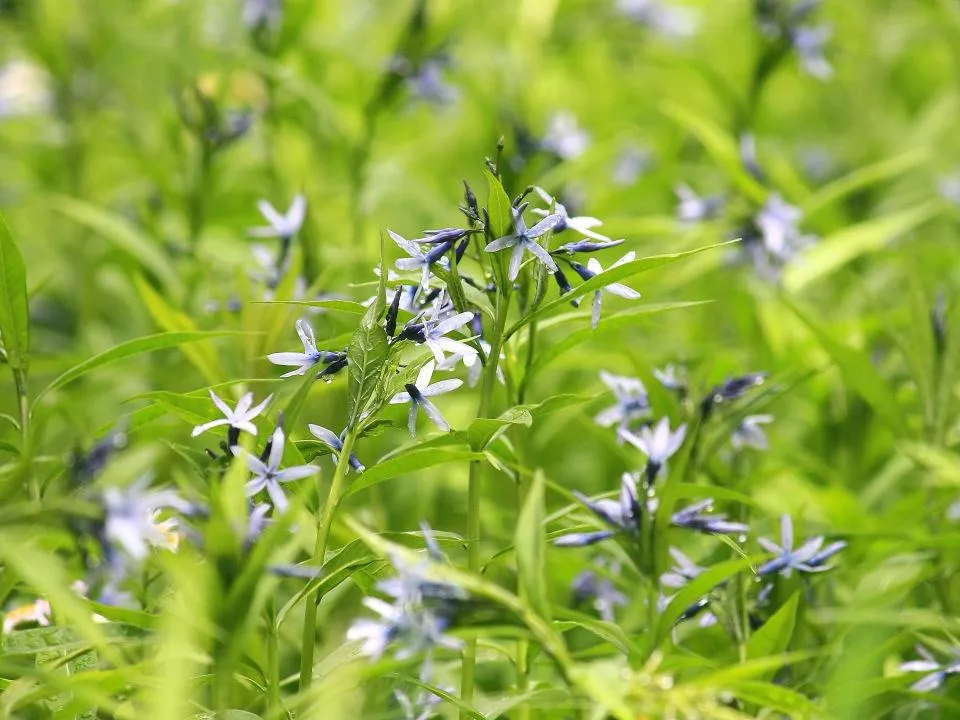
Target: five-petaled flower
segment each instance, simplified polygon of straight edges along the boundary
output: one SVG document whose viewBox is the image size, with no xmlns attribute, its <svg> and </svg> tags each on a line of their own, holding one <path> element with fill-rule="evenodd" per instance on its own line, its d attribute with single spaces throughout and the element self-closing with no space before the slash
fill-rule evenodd
<svg viewBox="0 0 960 720">
<path fill-rule="evenodd" d="M 573 533 L 562 536 L 554 540 L 554 545 L 561 547 L 579 547 L 591 545 L 623 532 L 635 536 L 639 535 L 641 520 L 641 507 L 635 477 L 629 473 L 623 473 L 619 500 L 604 498 L 595 501 L 576 491 L 573 494 L 602 521 L 614 529 L 583 533 Z"/>
<path fill-rule="evenodd" d="M 303 352 L 283 352 L 270 354 L 266 358 L 273 364 L 284 366 L 294 366 L 296 369 L 282 375 L 283 378 L 305 374 L 310 369 L 321 362 L 330 366 L 341 363 L 344 358 L 343 353 L 318 350 L 313 330 L 307 321 L 301 319 L 296 322 L 296 330 L 303 344 Z"/>
<path fill-rule="evenodd" d="M 321 469 L 314 465 L 306 465 L 283 469 L 279 468 L 283 458 L 286 439 L 282 427 L 278 426 L 272 435 L 269 454 L 265 461 L 253 455 L 241 447 L 231 448 L 235 456 L 244 458 L 254 478 L 247 482 L 245 489 L 247 497 L 253 497 L 265 489 L 276 511 L 283 513 L 290 505 L 280 484 L 315 475 Z"/>
<path fill-rule="evenodd" d="M 426 344 L 433 354 L 438 365 L 444 365 L 446 357 L 444 351 L 461 357 L 465 366 L 470 367 L 478 360 L 477 350 L 464 342 L 447 337 L 448 334 L 470 323 L 474 317 L 474 313 L 466 312 L 450 314 L 453 306 L 443 303 L 443 296 L 439 297 L 430 317 L 421 322 L 414 322 L 407 325 L 398 337 L 410 339 L 419 344 Z"/>
<path fill-rule="evenodd" d="M 273 396 L 269 396 L 259 405 L 252 407 L 254 396 L 252 392 L 244 395 L 238 402 L 235 409 L 231 409 L 211 388 L 209 394 L 216 407 L 223 413 L 224 417 L 195 427 L 192 433 L 193 438 L 213 428 L 223 426 L 228 426 L 228 444 L 233 447 L 238 441 L 240 432 L 244 431 L 254 436 L 258 435 L 258 428 L 251 422 L 262 413 L 272 400 Z"/>
<path fill-rule="evenodd" d="M 462 380 L 456 379 L 447 379 L 431 384 L 432 377 L 436 364 L 432 359 L 422 367 L 414 383 L 409 383 L 404 386 L 406 390 L 391 397 L 390 404 L 410 403 L 408 426 L 410 433 L 415 436 L 418 414 L 421 408 L 436 426 L 442 430 L 449 431 L 450 426 L 438 409 L 428 398 L 452 391 L 462 386 Z"/>
<path fill-rule="evenodd" d="M 709 515 L 705 513 L 713 509 L 713 499 L 709 498 L 677 511 L 672 516 L 671 521 L 674 526 L 681 527 L 707 533 L 724 534 L 729 534 L 749 531 L 749 526 L 744 523 L 729 521 L 724 514 L 715 514 Z"/>
<path fill-rule="evenodd" d="M 301 228 L 306 215 L 307 203 L 305 196 L 298 194 L 285 214 L 280 214 L 267 200 L 260 200 L 257 204 L 258 208 L 269 224 L 268 226 L 254 228 L 248 231 L 249 236 L 262 238 L 277 237 L 289 239 L 298 233 Z"/>
<path fill-rule="evenodd" d="M 647 416 L 650 412 L 650 408 L 648 396 L 645 386 L 640 379 L 620 376 L 601 370 L 599 374 L 602 381 L 614 394 L 617 404 L 606 409 L 597 414 L 594 419 L 597 424 L 603 427 L 610 427 L 616 424 L 622 428 L 628 428 L 631 421 Z"/>
<path fill-rule="evenodd" d="M 421 271 L 421 284 L 422 288 L 428 288 L 430 284 L 431 268 L 434 263 L 440 261 L 451 247 L 454 241 L 448 239 L 434 241 L 430 236 L 423 240 L 429 243 L 438 242 L 427 251 L 422 250 L 418 242 L 408 240 L 391 230 L 387 230 L 390 236 L 398 246 L 406 252 L 410 257 L 398 259 L 395 264 L 400 271 Z"/>
<path fill-rule="evenodd" d="M 790 577 L 794 569 L 808 573 L 822 572 L 830 569 L 834 566 L 825 565 L 826 561 L 846 547 L 846 542 L 834 542 L 823 549 L 824 537 L 820 536 L 811 538 L 798 548 L 794 550 L 794 536 L 792 520 L 788 514 L 781 517 L 781 544 L 779 545 L 765 538 L 758 538 L 759 545 L 776 556 L 757 568 L 757 577 L 778 573 L 785 577 Z"/>
<path fill-rule="evenodd" d="M 547 269 L 551 273 L 558 271 L 558 266 L 548 251 L 537 243 L 536 239 L 551 231 L 561 220 L 561 216 L 556 214 L 549 215 L 529 229 L 522 215 L 529 203 L 525 203 L 517 208 L 513 208 L 514 229 L 513 234 L 499 238 L 489 243 L 485 248 L 485 252 L 495 252 L 509 248 L 513 248 L 510 260 L 508 276 L 512 282 L 518 277 L 523 258 L 524 251 L 531 252 Z"/>
<path fill-rule="evenodd" d="M 602 294 L 604 290 L 625 299 L 639 299 L 642 295 L 635 290 L 620 283 L 612 282 L 594 291 L 592 306 L 592 326 L 595 330 L 599 324 L 602 307 Z M 585 282 L 599 276 L 605 271 L 597 258 L 590 258 L 586 267 L 574 261 L 571 266 Z M 610 266 L 609 270 L 633 261 L 637 254 L 631 251 Z"/>
<path fill-rule="evenodd" d="M 647 476 L 651 482 L 665 465 L 668 459 L 674 455 L 682 445 L 686 436 L 686 425 L 679 426 L 676 431 L 671 431 L 669 418 L 663 417 L 651 431 L 650 427 L 641 427 L 637 434 L 623 428 L 618 429 L 620 437 L 639 449 L 647 456 L 648 462 Z"/>
<path fill-rule="evenodd" d="M 572 230 L 584 236 L 600 242 L 620 244 L 623 240 L 615 241 L 605 235 L 595 232 L 591 228 L 597 227 L 603 224 L 601 220 L 590 216 L 579 216 L 571 217 L 568 213 L 567 208 L 538 185 L 533 188 L 548 205 L 548 209 L 533 209 L 532 213 L 545 218 L 555 215 L 560 216 L 553 228 L 555 234 L 562 232 L 567 229 Z"/>
</svg>

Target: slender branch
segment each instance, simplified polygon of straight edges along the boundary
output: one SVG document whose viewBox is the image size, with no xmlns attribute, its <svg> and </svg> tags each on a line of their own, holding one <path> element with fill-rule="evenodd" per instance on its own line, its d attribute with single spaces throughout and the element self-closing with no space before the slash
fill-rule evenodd
<svg viewBox="0 0 960 720">
<path fill-rule="evenodd" d="M 344 481 L 350 464 L 350 459 L 356 438 L 355 428 L 346 433 L 339 455 L 335 472 L 329 493 L 318 528 L 316 542 L 313 556 L 322 566 L 325 556 L 331 528 L 337 509 L 342 498 Z M 305 600 L 305 615 L 301 649 L 301 659 L 299 685 L 302 694 L 311 686 L 314 659 L 317 610 L 320 599 L 319 588 L 312 592 Z"/>
</svg>

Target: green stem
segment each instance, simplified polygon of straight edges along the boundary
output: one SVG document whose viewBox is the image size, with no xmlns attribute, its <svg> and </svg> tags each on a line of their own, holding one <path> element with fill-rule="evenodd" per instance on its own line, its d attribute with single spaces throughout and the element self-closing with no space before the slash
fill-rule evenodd
<svg viewBox="0 0 960 720">
<path fill-rule="evenodd" d="M 275 599 L 271 596 L 268 602 L 267 615 L 268 626 L 267 649 L 267 670 L 268 674 L 267 681 L 267 715 L 271 716 L 280 709 L 280 678 L 279 655 L 279 630 L 276 620 L 277 616 Z"/>
<path fill-rule="evenodd" d="M 351 429 L 346 434 L 339 456 L 329 495 L 319 524 L 313 558 L 323 566 L 331 527 L 342 496 L 344 482 L 350 463 L 350 459 L 356 438 L 355 430 Z M 301 694 L 309 689 L 312 679 L 312 671 L 314 659 L 317 612 L 320 596 L 317 588 L 305 600 L 305 615 L 302 639 L 299 686 Z"/>
<path fill-rule="evenodd" d="M 482 377 L 480 405 L 477 416 L 481 418 L 489 417 L 493 402 L 493 393 L 497 379 L 497 368 L 503 343 L 503 338 L 509 304 L 509 295 L 502 295 L 497 298 L 495 323 L 491 341 L 491 348 Z M 467 532 L 468 550 L 468 566 L 470 571 L 475 573 L 480 570 L 480 518 L 482 465 L 480 461 L 472 461 L 469 468 Z M 472 637 L 467 643 L 464 654 L 461 683 L 461 697 L 464 703 L 471 704 L 474 695 L 477 639 Z M 470 717 L 468 713 L 461 713 L 462 718 Z"/>
</svg>

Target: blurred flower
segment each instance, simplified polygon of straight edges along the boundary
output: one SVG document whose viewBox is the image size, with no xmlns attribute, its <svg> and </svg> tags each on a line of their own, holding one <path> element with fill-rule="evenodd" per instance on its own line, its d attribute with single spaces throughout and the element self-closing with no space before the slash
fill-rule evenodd
<svg viewBox="0 0 960 720">
<path fill-rule="evenodd" d="M 541 187 L 535 185 L 534 189 L 538 194 L 548 205 L 547 209 L 534 208 L 531 212 L 541 217 L 560 216 L 552 228 L 554 233 L 558 234 L 563 231 L 569 229 L 595 240 L 603 242 L 612 242 L 609 237 L 592 231 L 591 228 L 604 224 L 599 219 L 587 216 L 570 217 L 566 207 L 551 196 Z M 622 243 L 623 239 L 617 242 Z"/>
<path fill-rule="evenodd" d="M 960 648 L 951 648 L 952 659 L 947 662 L 942 662 L 936 659 L 931 652 L 923 646 L 918 644 L 916 648 L 917 653 L 921 656 L 922 660 L 909 661 L 900 665 L 900 671 L 905 672 L 925 672 L 929 674 L 911 685 L 911 689 L 918 692 L 928 692 L 940 688 L 949 676 L 960 674 Z"/>
<path fill-rule="evenodd" d="M 723 197 L 718 195 L 705 197 L 700 197 L 687 185 L 681 183 L 674 189 L 679 200 L 677 208 L 677 216 L 680 221 L 686 223 L 695 223 L 716 218 L 722 212 L 725 202 Z"/>
<path fill-rule="evenodd" d="M 144 476 L 126 488 L 109 487 L 102 493 L 106 512 L 104 528 L 104 539 L 120 547 L 134 560 L 143 560 L 147 555 L 150 546 L 175 549 L 178 542 L 176 535 L 176 521 L 172 518 L 164 522 L 158 522 L 158 512 L 169 508 L 188 514 L 194 507 L 172 490 L 149 490 L 150 476 Z"/>
<path fill-rule="evenodd" d="M 451 624 L 457 601 L 467 600 L 467 594 L 459 587 L 450 583 L 434 580 L 429 577 L 430 562 L 412 564 L 395 555 L 392 560 L 397 572 L 396 576 L 379 582 L 376 589 L 393 599 L 392 604 L 375 597 L 364 597 L 363 604 L 379 615 L 379 619 L 361 619 L 354 622 L 347 632 L 348 640 L 363 640 L 361 652 L 374 659 L 382 657 L 388 645 L 395 640 L 401 644 L 394 656 L 402 660 L 426 651 L 427 657 L 425 664 L 429 668 L 429 660 L 434 650 L 441 647 L 456 650 L 462 649 L 462 642 L 445 634 Z"/>
<path fill-rule="evenodd" d="M 739 149 L 741 162 L 748 173 L 756 179 L 762 182 L 765 180 L 765 175 L 759 164 L 756 145 L 756 138 L 754 134 L 749 132 L 744 132 L 739 139 Z"/>
<path fill-rule="evenodd" d="M 825 55 L 825 46 L 832 36 L 832 29 L 826 25 L 818 25 L 816 26 L 797 26 L 790 31 L 790 39 L 800 61 L 802 68 L 810 75 L 822 81 L 831 79 L 835 71 Z"/>
<path fill-rule="evenodd" d="M 774 418 L 769 414 L 762 414 L 758 415 L 749 415 L 743 418 L 731 437 L 731 442 L 734 448 L 738 450 L 748 447 L 763 450 L 768 450 L 768 441 L 765 433 L 761 425 L 772 422 Z"/>
<path fill-rule="evenodd" d="M 776 556 L 757 568 L 757 576 L 762 577 L 776 572 L 788 578 L 794 569 L 807 573 L 820 572 L 832 569 L 832 566 L 824 566 L 825 561 L 847 546 L 842 542 L 834 543 L 821 551 L 824 541 L 823 535 L 812 538 L 794 551 L 794 536 L 792 520 L 788 514 L 781 517 L 781 544 L 779 545 L 765 538 L 758 538 L 759 545 Z"/>
<path fill-rule="evenodd" d="M 960 173 L 955 173 L 940 178 L 937 185 L 938 191 L 942 197 L 955 205 L 960 206 Z"/>
<path fill-rule="evenodd" d="M 307 202 L 304 195 L 297 194 L 286 214 L 280 214 L 267 200 L 259 200 L 257 204 L 259 210 L 268 222 L 270 226 L 254 228 L 248 231 L 249 236 L 261 238 L 277 237 L 290 239 L 300 231 L 306 214 Z"/>
<path fill-rule="evenodd" d="M 420 63 L 415 72 L 406 78 L 406 84 L 412 96 L 417 99 L 436 105 L 448 105 L 458 100 L 460 95 L 459 89 L 444 79 L 443 72 L 449 63 L 444 57 L 440 56 L 426 59 Z"/>
<path fill-rule="evenodd" d="M 685 368 L 669 364 L 662 369 L 656 368 L 653 369 L 653 375 L 666 389 L 674 391 L 685 391 L 687 386 L 686 373 Z"/>
<path fill-rule="evenodd" d="M 621 570 L 618 563 L 612 563 L 608 569 L 602 559 L 598 559 L 595 564 L 600 571 L 594 569 L 584 570 L 574 578 L 572 585 L 574 605 L 591 600 L 593 607 L 604 621 L 611 623 L 615 622 L 616 606 L 626 606 L 629 601 L 626 595 L 620 591 L 609 575 L 617 576 Z"/>
<path fill-rule="evenodd" d="M 243 9 L 243 24 L 250 29 L 258 29 L 264 27 L 274 30 L 282 26 L 283 16 L 283 0 L 244 0 Z"/>
<path fill-rule="evenodd" d="M 442 702 L 442 698 L 434 693 L 423 691 L 418 693 L 416 701 L 412 700 L 407 694 L 400 690 L 394 690 L 394 695 L 404 714 L 404 720 L 427 720 L 435 714 L 437 706 Z"/>
<path fill-rule="evenodd" d="M 543 148 L 553 153 L 562 160 L 572 160 L 582 155 L 590 145 L 591 139 L 589 134 L 579 126 L 576 116 L 568 111 L 561 111 L 553 115 L 550 120 L 541 144 Z"/>
<path fill-rule="evenodd" d="M 599 325 L 602 307 L 602 292 L 606 291 L 623 298 L 632 300 L 641 298 L 641 294 L 635 290 L 621 283 L 612 282 L 594 291 L 592 306 L 592 326 L 595 330 Z M 585 269 L 580 263 L 572 262 L 571 266 L 584 281 L 588 281 L 598 276 L 602 276 L 604 270 L 597 258 L 590 258 Z M 634 260 L 636 256 L 635 252 L 631 251 L 615 262 L 607 269 L 610 270 Z"/>
<path fill-rule="evenodd" d="M 724 402 L 732 402 L 742 397 L 748 391 L 763 384 L 768 376 L 766 372 L 754 372 L 730 378 L 721 385 L 714 388 L 705 400 L 712 404 L 718 404 Z"/>
<path fill-rule="evenodd" d="M 112 455 L 127 446 L 126 420 L 121 420 L 114 429 L 109 432 L 107 436 L 97 442 L 91 450 L 85 454 L 78 450 L 73 455 L 71 462 L 78 485 L 90 482 L 103 471 Z"/>
<path fill-rule="evenodd" d="M 47 74 L 38 66 L 25 61 L 16 60 L 0 65 L 0 120 L 11 117 L 39 114 L 47 111 L 51 105 L 52 97 Z"/>
<path fill-rule="evenodd" d="M 792 259 L 803 249 L 815 241 L 816 237 L 812 235 L 802 235 L 797 226 L 803 216 L 802 211 L 784 201 L 779 193 L 772 193 L 756 217 L 754 222 L 761 234 L 764 247 L 774 257 L 783 263 Z"/>
<path fill-rule="evenodd" d="M 706 568 L 696 564 L 677 548 L 671 547 L 669 552 L 676 565 L 661 576 L 660 581 L 662 586 L 675 590 L 679 590 L 683 588 L 691 581 L 704 572 Z M 700 614 L 709 607 L 709 598 L 703 597 L 691 604 L 678 618 L 678 622 L 692 618 Z M 718 619 L 712 612 L 707 612 L 702 615 L 699 625 L 703 627 L 708 627 L 717 623 Z M 663 594 L 657 604 L 661 612 L 665 611 L 675 596 Z"/>
<path fill-rule="evenodd" d="M 450 426 L 437 408 L 428 398 L 452 391 L 460 387 L 463 383 L 458 379 L 452 379 L 444 380 L 431 384 L 432 375 L 435 368 L 435 363 L 432 359 L 422 367 L 414 384 L 405 384 L 406 392 L 398 393 L 390 400 L 390 404 L 411 403 L 408 425 L 411 435 L 415 436 L 418 413 L 421 408 L 434 424 L 443 431 L 450 431 Z"/>
<path fill-rule="evenodd" d="M 692 36 L 696 33 L 699 22 L 698 14 L 693 10 L 689 8 L 668 5 L 660 0 L 618 0 L 617 7 L 620 13 L 629 19 L 650 28 L 651 30 L 668 38 L 680 39 Z"/>
<path fill-rule="evenodd" d="M 514 226 L 514 231 L 512 235 L 505 236 L 492 241 L 485 248 L 485 252 L 495 252 L 509 248 L 513 248 L 509 268 L 509 278 L 512 282 L 518 277 L 525 250 L 534 255 L 547 269 L 551 273 L 557 272 L 558 266 L 547 250 L 537 244 L 535 240 L 553 229 L 563 219 L 558 214 L 550 215 L 528 229 L 523 217 L 523 212 L 529 204 L 525 203 L 518 208 L 513 208 Z"/>
<path fill-rule="evenodd" d="M 584 533 L 573 533 L 559 537 L 553 541 L 555 546 L 562 547 L 579 547 L 591 545 L 614 536 L 618 533 L 625 532 L 635 536 L 639 534 L 641 519 L 641 509 L 635 479 L 630 473 L 623 473 L 619 501 L 603 498 L 595 501 L 574 490 L 575 497 L 613 530 Z"/>
<path fill-rule="evenodd" d="M 617 404 L 602 411 L 595 416 L 594 421 L 602 427 L 610 427 L 617 423 L 622 428 L 627 428 L 633 420 L 647 416 L 651 412 L 646 388 L 640 379 L 615 375 L 604 371 L 600 371 L 600 379 L 614 394 Z"/>
<path fill-rule="evenodd" d="M 674 526 L 681 527 L 707 533 L 728 534 L 749 532 L 749 526 L 743 523 L 728 521 L 725 514 L 704 515 L 704 512 L 712 510 L 714 499 L 709 498 L 675 512 L 672 516 L 671 521 Z"/>
<path fill-rule="evenodd" d="M 286 439 L 282 427 L 278 426 L 273 433 L 269 448 L 269 454 L 265 462 L 242 448 L 236 446 L 231 448 L 234 456 L 244 458 L 254 477 L 245 486 L 246 496 L 252 498 L 265 489 L 278 513 L 285 512 L 290 505 L 280 484 L 308 477 L 320 472 L 320 468 L 314 465 L 304 465 L 281 470 L 280 468 L 283 458 Z"/>
<path fill-rule="evenodd" d="M 4 634 L 8 634 L 22 625 L 30 625 L 49 626 L 51 622 L 51 615 L 52 611 L 48 601 L 41 598 L 35 602 L 12 609 L 4 615 L 2 627 Z"/>
<path fill-rule="evenodd" d="M 252 392 L 244 395 L 238 402 L 235 409 L 231 410 L 229 406 L 210 388 L 209 393 L 214 403 L 225 417 L 195 427 L 192 432 L 192 437 L 196 437 L 213 428 L 223 426 L 229 426 L 228 444 L 232 446 L 237 444 L 240 432 L 244 431 L 254 436 L 258 435 L 258 428 L 251 422 L 264 411 L 273 398 L 272 394 L 257 406 L 251 408 L 254 397 Z"/>
<path fill-rule="evenodd" d="M 321 426 L 315 424 L 311 424 L 307 427 L 313 435 L 323 443 L 333 450 L 333 458 L 335 462 L 339 462 L 339 453 L 343 447 L 343 442 L 341 438 L 330 430 Z M 361 473 L 366 469 L 355 454 L 351 453 L 349 460 L 350 465 L 357 473 Z"/>
<path fill-rule="evenodd" d="M 653 162 L 652 152 L 632 145 L 629 145 L 622 150 L 615 163 L 612 178 L 615 184 L 625 187 L 633 186 L 641 176 L 649 170 Z"/>
<path fill-rule="evenodd" d="M 330 365 L 346 359 L 344 353 L 338 352 L 322 351 L 317 349 L 313 329 L 307 321 L 301 319 L 296 322 L 296 330 L 303 344 L 303 353 L 289 352 L 271 353 L 266 358 L 273 364 L 284 366 L 294 366 L 298 369 L 282 374 L 283 378 L 305 374 L 311 368 L 320 363 Z"/>
<path fill-rule="evenodd" d="M 649 468 L 647 473 L 651 481 L 665 465 L 668 459 L 674 455 L 681 447 L 685 439 L 687 427 L 683 425 L 679 426 L 676 431 L 671 431 L 669 418 L 663 417 L 653 429 L 646 427 L 640 428 L 637 435 L 623 428 L 619 430 L 620 437 L 639 449 L 647 456 Z"/>
</svg>

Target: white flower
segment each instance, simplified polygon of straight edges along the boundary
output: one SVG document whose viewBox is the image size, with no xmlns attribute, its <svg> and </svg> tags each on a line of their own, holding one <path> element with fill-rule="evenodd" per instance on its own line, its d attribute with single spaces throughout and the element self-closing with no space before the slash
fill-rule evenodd
<svg viewBox="0 0 960 720">
<path fill-rule="evenodd" d="M 232 451 L 235 456 L 245 458 L 248 467 L 254 476 L 245 486 L 247 497 L 253 497 L 265 489 L 278 513 L 283 512 L 290 506 L 280 484 L 311 476 L 319 472 L 320 468 L 313 465 L 305 465 L 281 470 L 279 466 L 282 462 L 286 437 L 281 427 L 277 427 L 273 434 L 268 459 L 265 463 L 242 448 L 233 446 Z"/>
<path fill-rule="evenodd" d="M 658 0 L 618 0 L 617 6 L 620 13 L 629 19 L 646 26 L 667 38 L 680 39 L 692 36 L 696 33 L 699 23 L 698 13 L 689 8 L 668 5 Z"/>
<path fill-rule="evenodd" d="M 682 425 L 675 431 L 671 431 L 668 417 L 663 417 L 652 430 L 648 427 L 642 427 L 637 435 L 623 428 L 619 430 L 620 437 L 636 447 L 646 454 L 651 465 L 661 467 L 677 452 L 682 445 L 686 434 L 686 425 Z"/>
<path fill-rule="evenodd" d="M 551 230 L 560 222 L 561 218 L 558 214 L 549 215 L 531 228 L 527 229 L 523 214 L 528 204 L 525 203 L 518 208 L 513 208 L 514 228 L 513 234 L 499 238 L 489 243 L 485 248 L 485 252 L 495 252 L 509 248 L 513 248 L 510 261 L 508 277 L 512 281 L 517 279 L 523 259 L 524 251 L 531 252 L 547 269 L 549 273 L 557 273 L 558 267 L 548 251 L 534 241 Z"/>
<path fill-rule="evenodd" d="M 307 321 L 301 319 L 296 322 L 296 330 L 303 345 L 303 353 L 289 352 L 272 353 L 267 356 L 268 361 L 274 364 L 284 366 L 293 366 L 297 368 L 280 376 L 284 378 L 300 375 L 305 375 L 308 370 L 321 362 L 328 363 L 336 359 L 338 354 L 325 351 L 321 351 L 317 349 L 314 332 L 311 326 Z"/>
<path fill-rule="evenodd" d="M 620 376 L 604 371 L 600 371 L 600 377 L 603 383 L 609 387 L 617 400 L 617 404 L 600 412 L 594 419 L 597 424 L 603 427 L 609 427 L 615 424 L 626 428 L 631 420 L 648 414 L 650 410 L 646 388 L 641 380 L 634 378 Z"/>
<path fill-rule="evenodd" d="M 104 533 L 107 540 L 122 547 L 129 556 L 138 561 L 146 558 L 150 546 L 174 548 L 179 540 L 173 537 L 176 526 L 175 521 L 158 522 L 158 511 L 169 508 L 184 512 L 190 511 L 191 506 L 172 490 L 147 491 L 150 477 L 144 477 L 127 488 L 106 488 L 103 498 L 106 509 Z"/>
<path fill-rule="evenodd" d="M 548 217 L 552 215 L 558 215 L 560 219 L 556 223 L 553 228 L 554 233 L 559 233 L 566 229 L 570 229 L 586 237 L 600 241 L 612 241 L 609 237 L 592 231 L 591 228 L 597 227 L 603 224 L 601 220 L 588 216 L 580 216 L 570 217 L 565 206 L 558 202 L 541 187 L 535 186 L 534 189 L 552 210 L 548 209 L 533 209 L 532 213 L 542 217 Z"/>
<path fill-rule="evenodd" d="M 339 454 L 343 447 L 343 441 L 336 433 L 322 426 L 311 424 L 307 427 L 315 437 L 332 450 L 332 457 L 335 463 L 339 462 Z M 364 472 L 365 468 L 354 453 L 348 458 L 350 466 L 358 473 Z"/>
<path fill-rule="evenodd" d="M 723 198 L 718 196 L 701 197 L 687 185 L 681 183 L 676 187 L 675 191 L 679 201 L 677 209 L 677 215 L 680 221 L 686 223 L 693 223 L 714 218 L 719 214 L 723 207 Z"/>
<path fill-rule="evenodd" d="M 452 391 L 462 386 L 463 382 L 458 379 L 452 379 L 444 380 L 431 384 L 432 375 L 435 368 L 435 363 L 432 359 L 420 371 L 415 383 L 406 385 L 406 392 L 398 393 L 390 400 L 390 404 L 411 403 L 408 425 L 411 435 L 416 435 L 416 428 L 418 413 L 421 408 L 436 426 L 445 431 L 450 431 L 450 426 L 437 408 L 428 398 Z"/>
<path fill-rule="evenodd" d="M 51 105 L 52 95 L 48 76 L 39 66 L 20 60 L 16 60 L 0 66 L 0 120 L 8 117 L 32 115 L 45 112 Z"/>
<path fill-rule="evenodd" d="M 797 226 L 803 216 L 802 210 L 785 202 L 778 193 L 772 193 L 754 220 L 761 234 L 764 246 L 769 253 L 781 261 L 789 261 L 801 250 L 815 240 L 815 236 L 803 235 Z"/>
<path fill-rule="evenodd" d="M 468 324 L 473 320 L 474 314 L 470 312 L 457 313 L 444 318 L 445 306 L 438 302 L 433 311 L 431 317 L 423 323 L 423 341 L 434 355 L 437 363 L 442 365 L 445 361 L 444 351 L 460 356 L 465 366 L 472 367 L 478 359 L 478 353 L 474 348 L 465 343 L 445 336 L 448 334 Z"/>
<path fill-rule="evenodd" d="M 591 140 L 590 135 L 579 126 L 576 116 L 568 111 L 563 111 L 554 114 L 550 120 L 542 142 L 542 146 L 564 160 L 571 160 L 580 156 L 588 149 Z"/>
<path fill-rule="evenodd" d="M 620 283 L 611 283 L 595 291 L 592 304 L 592 326 L 595 330 L 599 324 L 602 308 L 602 292 L 607 291 L 614 295 L 627 299 L 639 299 L 642 295 L 635 290 Z M 604 269 L 596 258 L 589 258 L 585 272 L 579 266 L 573 266 L 585 281 L 604 273 Z M 636 253 L 631 251 L 614 263 L 607 269 L 612 269 L 633 261 L 636 257 Z"/>
<path fill-rule="evenodd" d="M 432 248 L 426 252 L 422 250 L 418 243 L 408 240 L 388 229 L 388 233 L 397 245 L 411 257 L 398 259 L 395 264 L 399 270 L 408 271 L 421 271 L 421 284 L 422 288 L 428 288 L 431 275 L 431 267 L 433 263 L 438 262 L 445 266 L 444 260 L 447 260 L 443 254 L 436 255 L 439 250 L 447 251 L 443 246 Z"/>
<path fill-rule="evenodd" d="M 252 392 L 244 395 L 233 410 L 210 388 L 209 392 L 212 400 L 218 409 L 223 413 L 224 417 L 195 427 L 192 433 L 193 438 L 213 428 L 223 426 L 229 426 L 238 436 L 240 431 L 244 431 L 252 435 L 256 436 L 258 432 L 257 428 L 251 421 L 260 415 L 272 400 L 273 395 L 268 396 L 263 402 L 252 408 L 254 396 Z"/>
<path fill-rule="evenodd" d="M 248 231 L 248 236 L 261 238 L 276 237 L 289 239 L 298 233 L 301 228 L 306 215 L 307 203 L 305 196 L 298 194 L 294 199 L 286 214 L 280 214 L 267 200 L 260 200 L 257 204 L 259 210 L 268 222 L 269 226 L 254 228 Z"/>
<path fill-rule="evenodd" d="M 734 448 L 738 450 L 748 446 L 760 450 L 768 450 L 768 443 L 766 435 L 760 425 L 769 423 L 773 421 L 773 416 L 768 414 L 761 415 L 751 415 L 744 417 L 740 424 L 734 432 L 731 438 L 731 442 Z"/>
</svg>

